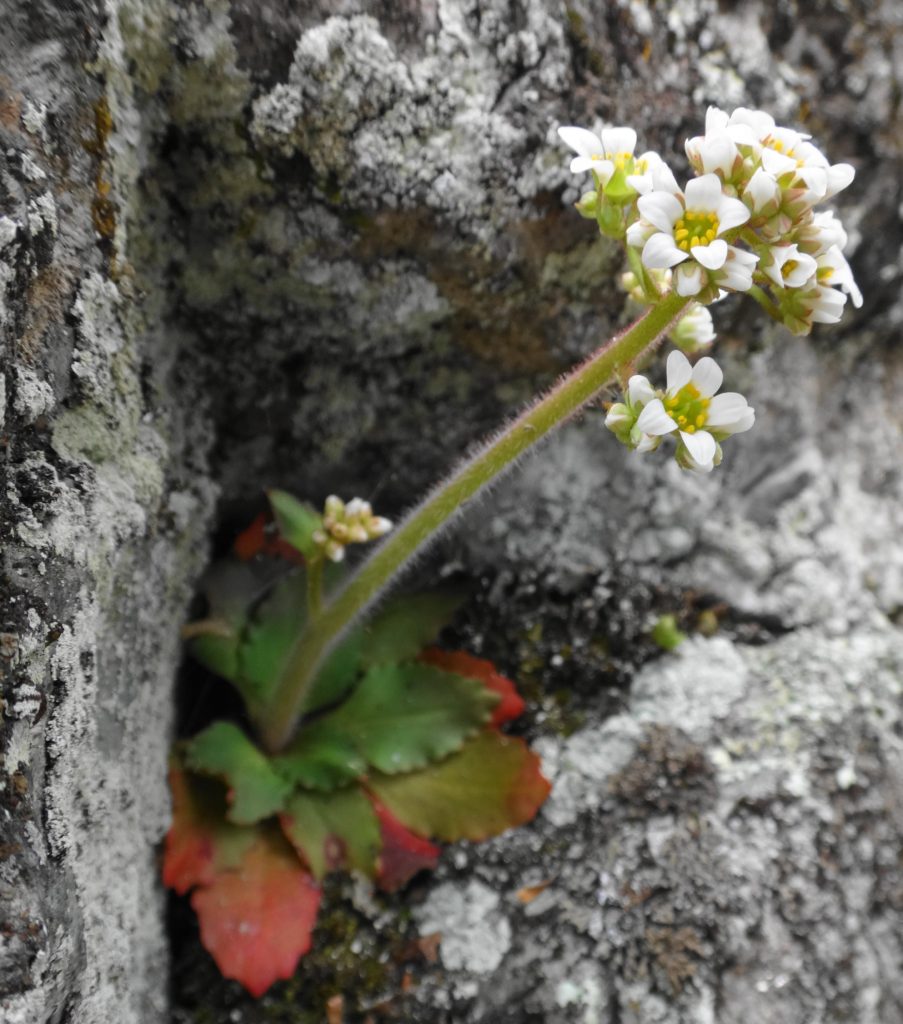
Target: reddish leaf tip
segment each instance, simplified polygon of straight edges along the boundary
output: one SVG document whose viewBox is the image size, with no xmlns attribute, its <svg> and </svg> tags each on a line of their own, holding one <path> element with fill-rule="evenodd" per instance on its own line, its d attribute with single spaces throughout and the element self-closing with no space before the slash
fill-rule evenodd
<svg viewBox="0 0 903 1024">
<path fill-rule="evenodd" d="M 379 822 L 382 844 L 376 881 L 384 891 L 394 892 L 401 888 L 422 870 L 433 870 L 438 862 L 440 851 L 438 847 L 407 829 L 387 808 L 371 795 L 371 799 Z"/>
<path fill-rule="evenodd" d="M 499 696 L 500 700 L 493 712 L 490 725 L 497 727 L 520 716 L 525 709 L 525 703 L 518 693 L 514 683 L 499 672 L 491 661 L 477 658 L 465 652 L 457 651 L 448 651 L 433 647 L 422 652 L 420 660 L 436 668 L 470 678 L 481 680 L 487 688 Z"/>
</svg>

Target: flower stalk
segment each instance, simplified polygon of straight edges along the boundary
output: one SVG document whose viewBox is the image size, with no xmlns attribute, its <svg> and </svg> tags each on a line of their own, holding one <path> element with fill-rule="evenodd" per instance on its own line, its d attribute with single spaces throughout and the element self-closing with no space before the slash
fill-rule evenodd
<svg viewBox="0 0 903 1024">
<path fill-rule="evenodd" d="M 432 491 L 368 557 L 340 591 L 325 603 L 318 615 L 314 613 L 292 649 L 273 698 L 257 723 L 263 742 L 270 751 L 279 751 L 292 739 L 301 718 L 308 693 L 322 663 L 347 630 L 393 585 L 408 563 L 434 540 L 442 529 L 465 505 L 556 427 L 567 421 L 663 337 L 685 310 L 692 298 L 671 293 L 655 304 L 629 328 L 602 347 L 535 402 Z"/>
</svg>

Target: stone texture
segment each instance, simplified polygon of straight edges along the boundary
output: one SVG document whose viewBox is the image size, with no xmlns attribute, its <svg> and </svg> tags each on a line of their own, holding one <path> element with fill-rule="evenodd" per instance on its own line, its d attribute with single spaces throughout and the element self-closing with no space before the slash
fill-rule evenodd
<svg viewBox="0 0 903 1024">
<path fill-rule="evenodd" d="M 535 826 L 481 847 L 450 850 L 436 878 L 393 902 L 339 884 L 329 897 L 356 920 L 353 939 L 338 911 L 324 916 L 320 959 L 305 966 L 299 982 L 256 1005 L 217 981 L 204 955 L 183 938 L 175 966 L 178 1019 L 322 1019 L 322 995 L 342 990 L 350 1015 L 396 993 L 401 971 L 381 965 L 404 931 L 443 932 L 437 965 L 415 962 L 413 990 L 393 1005 L 410 1022 L 776 1022 L 901 1020 L 900 611 L 903 605 L 899 303 L 901 14 L 896 3 L 585 2 L 440 0 L 436 3 L 118 0 L 100 4 L 39 2 L 5 5 L 0 55 L 0 310 L 4 447 L 0 902 L 0 1016 L 11 1021 L 150 1022 L 166 1019 L 166 954 L 154 855 L 168 815 L 164 781 L 180 623 L 211 545 L 258 510 L 263 486 L 375 496 L 386 514 L 398 513 L 469 445 L 626 319 L 612 279 L 621 257 L 568 208 L 577 195 L 554 131 L 559 123 L 632 123 L 681 170 L 680 142 L 699 127 L 706 103 L 759 105 L 810 130 L 836 159 L 852 159 L 860 173 L 840 205 L 867 305 L 839 328 L 792 340 L 734 301 L 717 308 L 720 360 L 760 413 L 756 430 L 729 445 L 726 465 L 709 480 L 690 479 L 662 460 L 629 458 L 589 412 L 524 463 L 443 544 L 436 559 L 482 582 L 457 636 L 523 681 L 534 709 L 527 729 L 554 775 L 554 793 Z M 647 633 L 662 612 L 674 612 L 693 638 L 673 655 L 657 654 Z M 550 881 L 529 904 L 515 892 Z"/>
</svg>

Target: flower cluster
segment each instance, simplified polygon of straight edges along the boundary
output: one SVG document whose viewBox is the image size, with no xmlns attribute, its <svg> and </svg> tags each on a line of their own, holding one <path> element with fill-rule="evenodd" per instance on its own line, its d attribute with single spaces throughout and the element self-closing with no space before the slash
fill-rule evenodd
<svg viewBox="0 0 903 1024">
<path fill-rule="evenodd" d="M 721 441 L 754 425 L 754 412 L 739 393 L 717 394 L 723 374 L 713 359 L 703 356 L 693 368 L 685 354 L 697 354 L 710 347 L 716 336 L 708 306 L 731 292 L 746 292 L 795 334 L 809 334 L 814 323 L 837 323 L 849 296 L 858 308 L 863 300 L 843 251 L 848 237 L 834 212 L 814 209 L 851 183 L 855 171 L 848 163 L 831 164 L 803 133 L 777 126 L 769 113 L 742 108 L 729 113 L 710 106 L 703 135 L 686 140 L 686 154 L 695 175 L 682 189 L 661 156 L 651 151 L 635 156 L 637 136 L 631 128 L 608 128 L 598 135 L 579 127 L 559 127 L 559 136 L 577 154 L 569 164 L 573 173 L 591 172 L 594 186 L 576 203 L 580 214 L 597 222 L 602 234 L 624 241 L 631 269 L 620 280 L 634 303 L 652 305 L 669 293 L 694 299 L 668 333 L 676 347 L 667 360 L 667 389 L 657 392 L 643 375 L 631 376 L 623 400 L 611 406 L 605 423 L 623 443 L 640 452 L 655 450 L 666 435 L 675 436 L 677 462 L 684 468 L 706 473 L 721 462 Z"/>
<path fill-rule="evenodd" d="M 358 498 L 351 499 L 347 504 L 335 495 L 331 495 L 326 499 L 321 528 L 314 531 L 313 540 L 331 561 L 338 562 L 344 560 L 346 545 L 354 543 L 364 543 L 382 536 L 392 528 L 390 519 L 374 515 L 370 503 Z"/>
<path fill-rule="evenodd" d="M 749 430 L 754 422 L 754 411 L 743 396 L 736 393 L 717 394 L 723 379 L 722 371 L 713 358 L 703 357 L 693 367 L 682 352 L 672 350 L 667 361 L 667 381 L 665 391 L 655 390 L 645 376 L 635 375 L 629 379 L 624 402 L 611 406 L 605 424 L 623 443 L 640 452 L 656 450 L 665 436 L 677 435 L 677 461 L 683 468 L 701 472 L 710 472 L 722 459 L 720 442 L 729 436 Z"/>
<path fill-rule="evenodd" d="M 571 162 L 572 172 L 592 172 L 595 189 L 584 194 L 577 206 L 582 215 L 596 219 L 603 233 L 623 240 L 640 258 L 632 261 L 638 286 L 648 303 L 661 295 L 661 272 L 671 272 L 667 288 L 707 305 L 728 292 L 749 292 L 796 334 L 807 334 L 815 323 L 838 322 L 848 295 L 858 307 L 863 301 L 842 251 L 848 237 L 832 211 L 816 212 L 814 208 L 850 184 L 855 172 L 848 163 L 831 164 L 805 134 L 777 126 L 769 114 L 740 107 L 731 114 L 711 106 L 707 112 L 705 134 L 686 140 L 686 153 L 696 175 L 682 190 L 662 158 L 652 151 L 635 158 L 636 134 L 629 128 L 606 129 L 599 137 L 583 128 L 560 127 L 560 138 L 578 154 Z"/>
</svg>

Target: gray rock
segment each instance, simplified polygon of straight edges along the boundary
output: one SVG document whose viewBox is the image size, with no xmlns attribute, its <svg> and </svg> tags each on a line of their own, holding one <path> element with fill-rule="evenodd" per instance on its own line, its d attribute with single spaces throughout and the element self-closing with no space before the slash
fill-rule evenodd
<svg viewBox="0 0 903 1024">
<path fill-rule="evenodd" d="M 715 308 L 726 379 L 758 408 L 757 429 L 725 446 L 726 464 L 709 479 L 689 478 L 659 456 L 629 456 L 588 412 L 524 462 L 447 535 L 423 579 L 441 562 L 485 583 L 457 628 L 462 644 L 497 661 L 532 692 L 528 731 L 555 785 L 536 824 L 481 846 L 450 850 L 435 878 L 393 903 L 337 886 L 331 906 L 352 909 L 359 930 L 344 968 L 325 924 L 322 958 L 303 963 L 296 1012 L 281 991 L 257 1006 L 216 982 L 204 955 L 183 942 L 175 966 L 178 1019 L 309 1019 L 304 1004 L 342 986 L 350 1013 L 393 994 L 405 1021 L 673 1023 L 902 1021 L 900 864 L 903 752 L 899 737 L 903 579 L 899 328 L 901 15 L 896 4 L 575 3 L 444 0 L 439 3 L 117 0 L 107 6 L 44 1 L 4 5 L 0 60 L 0 407 L 5 438 L 0 646 L 0 1016 L 5 1022 L 153 1023 L 167 1018 L 167 950 L 156 858 L 169 810 L 164 778 L 182 621 L 213 542 L 257 512 L 263 486 L 283 486 L 318 500 L 331 492 L 374 496 L 381 511 L 396 516 L 478 439 L 628 318 L 613 278 L 622 257 L 568 207 L 579 196 L 554 130 L 560 124 L 632 123 L 682 171 L 680 141 L 701 123 L 706 104 L 761 106 L 807 130 L 860 173 L 840 204 L 867 306 L 839 327 L 794 340 L 734 301 Z M 417 985 L 402 999 L 388 958 L 407 907 L 414 906 L 409 934 L 443 932 L 437 964 L 412 967 Z M 695 635 L 673 654 L 655 653 L 647 633 L 665 611 Z M 526 904 L 515 893 L 550 882 Z"/>
</svg>

